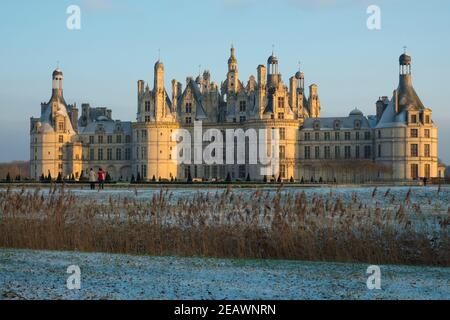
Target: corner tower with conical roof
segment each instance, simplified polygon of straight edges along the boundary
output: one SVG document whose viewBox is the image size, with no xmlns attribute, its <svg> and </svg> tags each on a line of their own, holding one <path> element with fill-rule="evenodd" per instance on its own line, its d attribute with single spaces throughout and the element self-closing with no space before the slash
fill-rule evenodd
<svg viewBox="0 0 450 320">
<path fill-rule="evenodd" d="M 74 129 L 76 127 L 76 107 L 66 104 L 63 94 L 63 72 L 58 68 L 52 72 L 52 94 L 49 102 L 41 104 L 41 114 L 39 118 L 31 118 L 30 123 L 30 174 L 32 178 L 38 180 L 43 177 L 47 178 L 55 179 L 59 176 L 65 178 L 72 175 L 81 175 L 81 163 L 72 160 L 81 159 L 82 150 L 73 144 L 77 133 Z"/>
<path fill-rule="evenodd" d="M 437 176 L 438 158 L 438 143 L 437 128 L 432 119 L 432 110 L 424 105 L 413 87 L 412 78 L 412 57 L 405 52 L 399 57 L 399 86 L 394 92 L 391 102 L 383 101 L 387 106 L 383 108 L 380 102 L 377 113 L 382 113 L 375 129 L 375 160 L 391 168 L 393 172 L 379 173 L 382 174 L 391 175 L 394 180 L 410 180 L 429 179 Z"/>
</svg>

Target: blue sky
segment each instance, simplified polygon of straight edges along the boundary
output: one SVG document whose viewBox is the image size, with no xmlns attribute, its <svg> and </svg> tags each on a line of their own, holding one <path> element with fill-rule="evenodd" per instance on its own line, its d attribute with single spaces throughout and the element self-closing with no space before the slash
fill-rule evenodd
<svg viewBox="0 0 450 320">
<path fill-rule="evenodd" d="M 51 73 L 59 61 L 65 75 L 65 95 L 67 102 L 80 104 L 84 102 L 112 108 L 114 117 L 124 120 L 134 120 L 136 111 L 136 83 L 138 79 L 152 81 L 154 64 L 160 48 L 166 71 L 166 86 L 170 88 L 170 80 L 175 78 L 184 83 L 186 76 L 198 74 L 199 67 L 210 70 L 214 81 L 221 82 L 225 77 L 230 44 L 234 43 L 239 64 L 240 78 L 246 80 L 252 74 L 256 74 L 256 65 L 265 63 L 274 46 L 285 82 L 297 70 L 298 60 L 302 63 L 307 85 L 317 82 L 323 108 L 323 116 L 345 115 L 356 106 L 368 114 L 374 114 L 376 100 L 383 95 L 391 96 L 398 83 L 398 57 L 406 44 L 413 59 L 413 72 L 415 88 L 425 105 L 433 109 L 434 119 L 440 128 L 440 157 L 450 164 L 450 114 L 448 110 L 450 92 L 447 79 L 450 72 L 450 2 L 445 0 L 416 1 L 396 0 L 270 0 L 167 0 L 163 1 L 127 0 L 42 0 L 38 1 L 2 0 L 0 6 L 0 151 L 0 161 L 28 159 L 28 147 L 29 117 L 39 115 L 40 103 L 49 99 L 51 91 Z M 366 28 L 367 8 L 371 3 L 381 7 L 382 30 L 372 32 Z M 80 31 L 71 31 L 66 28 L 67 8 L 71 4 L 79 5 L 82 11 Z"/>
</svg>

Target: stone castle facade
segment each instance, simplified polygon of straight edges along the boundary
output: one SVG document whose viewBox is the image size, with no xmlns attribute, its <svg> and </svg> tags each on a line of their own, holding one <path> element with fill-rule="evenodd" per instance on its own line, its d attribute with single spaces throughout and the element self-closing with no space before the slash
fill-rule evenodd
<svg viewBox="0 0 450 320">
<path fill-rule="evenodd" d="M 358 183 L 377 180 L 399 181 L 438 176 L 438 131 L 432 119 L 432 111 L 423 105 L 412 85 L 411 65 L 412 59 L 406 53 L 400 56 L 400 82 L 391 99 L 383 97 L 376 102 L 376 115 L 366 116 L 356 108 L 346 117 L 329 118 L 321 117 L 321 105 L 316 84 L 305 87 L 305 74 L 299 71 L 289 79 L 288 86 L 284 83 L 278 68 L 278 59 L 272 54 L 265 65 L 258 65 L 256 78 L 252 75 L 245 84 L 240 78 L 235 49 L 231 48 L 226 79 L 219 85 L 211 80 L 208 70 L 194 79 L 188 76 L 185 89 L 180 82 L 173 80 L 170 95 L 165 86 L 164 64 L 160 60 L 155 64 L 153 89 L 141 79 L 137 84 L 137 118 L 135 122 L 113 120 L 111 110 L 104 108 L 93 108 L 87 104 L 81 105 L 81 115 L 76 105 L 68 105 L 63 98 L 63 73 L 58 69 L 53 72 L 52 95 L 49 102 L 41 104 L 41 117 L 31 118 L 30 131 L 31 178 L 38 179 L 42 176 L 80 178 L 87 175 L 90 168 L 106 170 L 114 181 L 128 181 L 139 176 L 143 180 L 185 180 L 189 177 L 210 181 L 226 179 L 261 181 L 260 165 L 246 163 L 234 164 L 178 164 L 173 158 L 173 151 L 178 146 L 172 135 L 175 130 L 184 129 L 193 134 L 194 123 L 201 121 L 203 130 L 252 129 L 276 130 L 279 134 L 279 173 L 269 179 L 323 182 Z M 246 159 L 251 148 L 246 144 Z M 225 159 L 227 150 L 222 153 Z"/>
</svg>

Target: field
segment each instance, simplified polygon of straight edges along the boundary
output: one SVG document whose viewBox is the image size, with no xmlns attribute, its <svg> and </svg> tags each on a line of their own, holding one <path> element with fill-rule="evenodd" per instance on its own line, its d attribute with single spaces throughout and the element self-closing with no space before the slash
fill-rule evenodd
<svg viewBox="0 0 450 320">
<path fill-rule="evenodd" d="M 271 300 L 312 299 L 450 299 L 450 268 L 399 266 L 381 266 L 381 290 L 368 290 L 366 283 L 368 276 L 366 272 L 368 265 L 362 264 L 352 264 L 257 260 L 235 260 L 115 255 L 110 254 L 36 251 L 0 249 L 0 299 L 174 299 L 226 300 L 245 299 L 267 299 Z M 66 271 L 69 265 L 78 265 L 81 270 L 81 290 L 68 290 L 66 286 L 68 275 Z"/>
<path fill-rule="evenodd" d="M 450 193 L 448 187 L 408 187 L 309 189 L 268 188 L 262 189 L 188 189 L 165 190 L 151 189 L 108 190 L 100 192 L 56 187 L 49 189 L 5 189 L 0 192 L 0 247 L 25 249 L 115 253 L 160 256 L 175 256 L 253 259 L 281 259 L 311 261 L 440 266 L 450 266 L 450 245 L 448 227 L 450 219 Z"/>
</svg>

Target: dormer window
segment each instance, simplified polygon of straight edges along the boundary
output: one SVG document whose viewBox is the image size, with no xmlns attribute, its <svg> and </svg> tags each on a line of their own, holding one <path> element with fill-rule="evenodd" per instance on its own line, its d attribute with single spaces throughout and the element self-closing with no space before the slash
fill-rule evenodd
<svg viewBox="0 0 450 320">
<path fill-rule="evenodd" d="M 320 121 L 315 121 L 313 125 L 315 131 L 316 130 L 320 130 Z"/>
<path fill-rule="evenodd" d="M 245 113 L 246 111 L 246 101 L 240 101 L 239 109 L 241 113 Z"/>
<path fill-rule="evenodd" d="M 60 131 L 64 131 L 65 129 L 65 125 L 63 121 L 59 121 L 61 122 L 58 122 L 58 130 Z"/>
<path fill-rule="evenodd" d="M 410 121 L 412 123 L 417 123 L 417 116 L 418 115 L 414 114 L 412 116 L 411 114 Z"/>
<path fill-rule="evenodd" d="M 425 124 L 430 124 L 431 122 L 431 120 L 430 115 L 425 115 L 425 122 L 424 120 Z"/>
<path fill-rule="evenodd" d="M 361 121 L 359 120 L 355 120 L 354 124 L 354 128 L 358 130 L 361 128 Z"/>
<path fill-rule="evenodd" d="M 334 123 L 334 129 L 336 130 L 340 130 L 341 126 L 341 124 L 339 120 L 336 120 Z"/>
<path fill-rule="evenodd" d="M 187 102 L 186 105 L 186 112 L 187 114 L 191 114 L 192 112 L 192 104 L 191 102 Z"/>
</svg>

